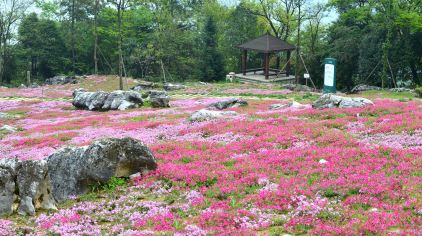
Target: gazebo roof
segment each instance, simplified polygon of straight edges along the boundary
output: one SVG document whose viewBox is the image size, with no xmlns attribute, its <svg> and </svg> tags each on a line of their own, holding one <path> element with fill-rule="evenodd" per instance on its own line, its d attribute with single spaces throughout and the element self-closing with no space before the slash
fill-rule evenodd
<svg viewBox="0 0 422 236">
<path fill-rule="evenodd" d="M 267 33 L 267 34 L 237 46 L 237 47 L 242 49 L 251 50 L 267 53 L 281 51 L 286 51 L 295 50 L 296 46 L 290 44 L 282 40 Z"/>
</svg>

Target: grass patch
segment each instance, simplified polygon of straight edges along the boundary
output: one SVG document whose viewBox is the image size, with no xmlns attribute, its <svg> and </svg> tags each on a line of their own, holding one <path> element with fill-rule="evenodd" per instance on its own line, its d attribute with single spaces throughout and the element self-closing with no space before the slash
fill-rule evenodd
<svg viewBox="0 0 422 236">
<path fill-rule="evenodd" d="M 307 176 L 307 181 L 309 185 L 313 185 L 312 184 L 320 179 L 320 173 L 313 173 Z"/>
<path fill-rule="evenodd" d="M 384 91 L 372 90 L 370 91 L 362 91 L 360 95 L 371 97 L 383 98 L 396 99 L 406 99 L 415 98 L 415 94 L 410 92 L 394 92 L 383 90 Z"/>
<path fill-rule="evenodd" d="M 225 167 L 229 169 L 233 167 L 237 161 L 235 160 L 230 160 L 222 163 Z"/>
</svg>

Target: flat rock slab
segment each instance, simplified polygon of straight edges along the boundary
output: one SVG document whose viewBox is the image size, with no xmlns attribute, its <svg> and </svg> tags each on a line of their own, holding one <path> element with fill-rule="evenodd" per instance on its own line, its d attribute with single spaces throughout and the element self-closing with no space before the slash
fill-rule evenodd
<svg viewBox="0 0 422 236">
<path fill-rule="evenodd" d="M 130 138 L 122 139 L 105 139 L 94 142 L 92 145 L 83 147 L 69 147 L 61 149 L 44 160 L 32 160 L 0 159 L 0 215 L 8 215 L 17 212 L 23 215 L 34 215 L 37 209 L 56 209 L 56 203 L 66 200 L 73 196 L 84 194 L 88 192 L 92 184 L 102 184 L 107 182 L 113 177 L 128 177 L 139 172 L 144 172 L 156 169 L 157 165 L 156 160 L 150 149 L 141 142 Z"/>
<path fill-rule="evenodd" d="M 312 104 L 312 107 L 315 108 L 319 109 L 326 108 L 347 108 L 362 107 L 370 105 L 373 105 L 373 102 L 365 98 L 354 98 L 344 97 L 332 94 L 324 94 L 316 101 Z"/>
<path fill-rule="evenodd" d="M 169 91 L 179 90 L 187 88 L 186 87 L 186 86 L 179 84 L 167 83 L 163 85 L 164 89 L 164 90 Z"/>
<path fill-rule="evenodd" d="M 14 133 L 18 131 L 18 129 L 12 126 L 6 125 L 4 125 L 0 127 L 0 131 L 7 133 Z"/>
<path fill-rule="evenodd" d="M 364 91 L 376 90 L 380 90 L 382 89 L 381 87 L 373 86 L 362 84 L 356 86 L 349 92 L 353 94 L 354 93 L 358 93 Z"/>
<path fill-rule="evenodd" d="M 141 96 L 138 92 L 132 91 L 122 91 L 118 90 L 110 93 L 102 91 L 94 92 L 87 92 L 82 89 L 78 89 L 73 92 L 73 100 L 72 104 L 76 107 L 82 109 L 94 110 L 98 111 L 119 110 L 124 110 L 132 108 L 136 108 L 143 105 L 143 101 Z"/>
<path fill-rule="evenodd" d="M 139 82 L 137 85 L 132 88 L 131 89 L 131 90 L 138 91 L 138 92 L 146 90 L 151 89 L 157 86 L 158 85 L 152 82 Z"/>
<path fill-rule="evenodd" d="M 285 104 L 274 104 L 269 107 L 270 110 L 279 110 L 289 108 L 300 109 L 304 109 L 309 107 L 306 105 L 301 104 L 295 101 Z"/>
<path fill-rule="evenodd" d="M 225 118 L 229 118 L 234 117 L 240 115 L 236 112 L 232 111 L 224 111 L 226 112 L 220 111 L 216 111 L 204 109 L 203 109 L 193 113 L 190 118 L 190 121 L 193 122 L 198 122 L 211 120 Z"/>
<path fill-rule="evenodd" d="M 208 107 L 210 109 L 214 109 L 221 110 L 229 108 L 239 107 L 242 106 L 246 106 L 248 105 L 247 101 L 235 98 L 230 99 L 210 104 Z"/>
</svg>

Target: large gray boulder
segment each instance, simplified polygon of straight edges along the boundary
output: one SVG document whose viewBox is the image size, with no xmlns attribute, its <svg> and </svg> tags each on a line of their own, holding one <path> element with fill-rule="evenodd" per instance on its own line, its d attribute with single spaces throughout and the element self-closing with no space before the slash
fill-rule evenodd
<svg viewBox="0 0 422 236">
<path fill-rule="evenodd" d="M 61 76 L 57 76 L 50 78 L 46 79 L 45 83 L 49 85 L 59 85 L 70 84 L 74 84 L 78 83 L 78 81 L 76 77 L 72 76 L 63 76 L 59 75 Z"/>
<path fill-rule="evenodd" d="M 192 114 L 189 119 L 192 122 L 199 122 L 217 119 L 228 118 L 234 117 L 238 115 L 240 115 L 239 114 L 233 111 L 224 111 L 226 112 L 221 111 L 217 111 L 211 110 L 204 109 L 197 111 Z"/>
<path fill-rule="evenodd" d="M 88 92 L 82 89 L 78 89 L 73 92 L 73 100 L 72 104 L 76 107 L 82 109 L 94 110 L 98 111 L 119 110 L 124 110 L 132 108 L 136 108 L 144 104 L 141 96 L 138 92 L 130 91 L 114 91 L 110 93 L 102 91 L 94 92 Z"/>
<path fill-rule="evenodd" d="M 59 202 L 68 199 L 69 197 L 87 193 L 91 184 L 106 183 L 112 177 L 127 177 L 138 172 L 153 170 L 157 168 L 156 160 L 149 148 L 139 141 L 129 138 L 122 139 L 105 139 L 98 141 L 87 147 L 75 148 L 65 148 L 50 156 L 48 160 L 49 176 L 51 180 L 52 190 L 52 194 L 55 200 Z"/>
<path fill-rule="evenodd" d="M 18 213 L 22 215 L 34 215 L 36 209 L 46 209 L 44 210 L 56 209 L 54 202 L 51 196 L 51 192 L 47 163 L 45 160 L 29 160 L 19 161 L 15 159 L 0 159 L 0 215 L 8 215 L 13 213 L 17 209 Z"/>
<path fill-rule="evenodd" d="M 171 107 L 170 106 L 169 104 L 170 98 L 166 92 L 164 91 L 156 91 L 152 90 L 154 91 L 149 91 L 149 100 L 151 103 L 152 107 L 159 108 Z"/>
<path fill-rule="evenodd" d="M 46 209 L 44 210 L 56 209 L 55 204 L 75 196 L 89 192 L 91 184 L 100 184 L 108 182 L 113 177 L 128 177 L 138 172 L 142 173 L 157 168 L 156 160 L 149 148 L 139 141 L 129 138 L 122 139 L 105 139 L 94 142 L 92 145 L 84 147 L 68 148 L 61 149 L 44 160 L 32 160 L 0 159 L 0 215 L 9 215 L 16 211 L 22 215 L 34 215 L 37 209 Z"/>
<path fill-rule="evenodd" d="M 311 105 L 313 106 L 311 107 L 320 109 L 323 108 L 345 108 L 362 107 L 370 105 L 373 105 L 373 102 L 365 98 L 353 98 L 338 96 L 334 94 L 324 94 L 316 101 Z"/>
<path fill-rule="evenodd" d="M 46 160 L 26 160 L 18 163 L 16 171 L 17 171 L 17 184 L 19 191 L 19 195 L 20 201 L 18 209 L 18 213 L 22 215 L 35 215 L 35 208 L 47 209 L 56 209 L 55 204 L 50 194 L 51 190 L 50 182 L 48 174 L 48 168 Z"/>
<path fill-rule="evenodd" d="M 364 84 L 360 84 L 356 86 L 349 92 L 353 94 L 356 93 L 358 93 L 364 91 L 377 90 L 381 90 L 382 88 L 376 86 L 372 86 Z"/>
<path fill-rule="evenodd" d="M 163 86 L 166 91 L 171 91 L 184 89 L 187 87 L 185 86 L 180 84 L 166 83 L 167 84 L 163 84 L 165 85 Z"/>
<path fill-rule="evenodd" d="M 234 98 L 231 99 L 225 100 L 210 104 L 208 107 L 208 108 L 213 109 L 222 110 L 224 109 L 237 107 L 249 105 L 248 104 L 246 101 L 240 99 Z"/>
<path fill-rule="evenodd" d="M 15 185 L 16 167 L 16 160 L 9 160 L 7 163 L 5 159 L 1 159 L 0 162 L 0 215 L 7 215 L 11 214 L 14 210 L 13 204 L 17 196 L 15 192 L 16 184 Z"/>
</svg>

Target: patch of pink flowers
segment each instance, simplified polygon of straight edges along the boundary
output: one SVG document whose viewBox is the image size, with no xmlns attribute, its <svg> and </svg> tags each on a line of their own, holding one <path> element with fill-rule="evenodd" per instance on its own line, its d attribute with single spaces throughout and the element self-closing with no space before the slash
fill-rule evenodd
<svg viewBox="0 0 422 236">
<path fill-rule="evenodd" d="M 223 98 L 204 97 L 192 99 L 173 99 L 169 109 L 142 108 L 126 111 L 96 112 L 73 110 L 69 102 L 36 100 L 18 102 L 2 101 L 4 111 L 23 116 L 4 121 L 19 128 L 18 132 L 4 135 L 0 142 L 0 158 L 43 159 L 59 148 L 68 145 L 86 145 L 97 139 L 108 137 L 131 137 L 141 140 L 149 146 L 158 160 L 158 169 L 131 181 L 129 185 L 105 197 L 101 195 L 93 201 L 85 201 L 75 198 L 74 205 L 58 211 L 27 218 L 27 226 L 23 227 L 11 221 L 0 221 L 0 230 L 18 234 L 24 230 L 33 234 L 90 235 L 249 235 L 264 234 L 365 235 L 369 234 L 390 235 L 418 235 L 422 230 L 420 218 L 422 210 L 420 184 L 422 180 L 422 111 L 420 101 L 402 102 L 390 100 L 377 100 L 374 106 L 361 108 L 318 110 L 306 105 L 302 109 L 289 108 L 273 111 L 267 108 L 272 104 L 289 102 L 277 100 L 248 100 L 249 106 L 229 109 L 241 114 L 229 120 L 220 119 L 202 122 L 189 122 L 191 113 Z M 274 94 L 275 90 L 261 91 L 257 88 L 240 88 L 227 91 L 234 93 Z"/>
</svg>

